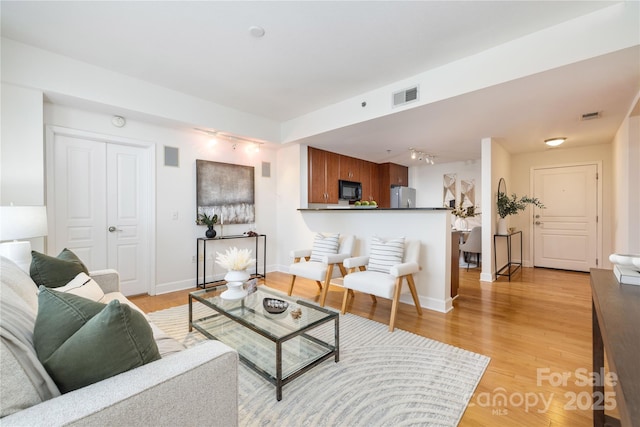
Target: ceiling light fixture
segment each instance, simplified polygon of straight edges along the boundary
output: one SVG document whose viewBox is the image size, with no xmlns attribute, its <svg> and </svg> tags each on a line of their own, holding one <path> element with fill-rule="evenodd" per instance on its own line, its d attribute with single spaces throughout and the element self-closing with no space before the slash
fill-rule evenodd
<svg viewBox="0 0 640 427">
<path fill-rule="evenodd" d="M 556 137 L 554 138 L 548 139 L 544 141 L 546 145 L 550 146 L 551 147 L 556 147 L 560 145 L 565 142 L 567 138 L 565 137 Z"/>
<path fill-rule="evenodd" d="M 435 164 L 434 160 L 436 156 L 433 155 L 422 151 L 417 150 L 413 148 L 409 148 L 411 160 L 425 161 L 428 164 L 432 165 Z"/>
</svg>

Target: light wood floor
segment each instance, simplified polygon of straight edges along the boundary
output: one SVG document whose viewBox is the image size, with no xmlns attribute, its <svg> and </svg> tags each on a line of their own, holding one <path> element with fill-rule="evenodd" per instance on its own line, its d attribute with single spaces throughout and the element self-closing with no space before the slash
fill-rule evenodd
<svg viewBox="0 0 640 427">
<path fill-rule="evenodd" d="M 584 377 L 591 372 L 591 294 L 588 274 L 541 269 L 526 268 L 509 283 L 504 277 L 495 283 L 479 282 L 479 270 L 461 271 L 459 296 L 454 302 L 454 310 L 446 314 L 425 310 L 419 318 L 413 306 L 401 304 L 395 327 L 491 357 L 491 361 L 462 419 L 461 426 L 592 426 L 590 387 Z M 368 295 L 356 294 L 355 302 L 350 303 L 349 312 L 388 324 L 391 302 L 378 298 L 377 305 L 372 305 Z M 147 312 L 187 303 L 189 290 L 152 297 L 140 296 L 130 298 L 140 307 Z M 294 295 L 318 300 L 319 294 L 316 282 L 297 278 Z M 287 291 L 290 280 L 289 274 L 275 272 L 267 275 L 266 284 L 271 287 Z M 341 306 L 342 290 L 330 291 L 326 305 L 339 310 Z M 560 380 L 562 375 L 571 377 Z"/>
</svg>

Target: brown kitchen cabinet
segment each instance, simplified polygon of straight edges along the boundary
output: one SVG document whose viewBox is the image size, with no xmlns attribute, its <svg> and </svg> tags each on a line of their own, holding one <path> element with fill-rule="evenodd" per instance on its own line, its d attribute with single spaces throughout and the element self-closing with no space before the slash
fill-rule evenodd
<svg viewBox="0 0 640 427">
<path fill-rule="evenodd" d="M 363 160 L 343 155 L 339 155 L 340 162 L 339 175 L 339 179 L 344 180 L 357 182 L 361 182 L 361 164 Z"/>
<path fill-rule="evenodd" d="M 309 203 L 338 203 L 338 181 L 340 162 L 340 155 L 308 146 L 308 199 Z"/>
<path fill-rule="evenodd" d="M 391 185 L 408 186 L 408 168 L 404 166 L 392 163 L 383 163 L 378 165 L 379 171 L 379 197 L 378 206 L 389 208 L 391 207 L 390 198 Z"/>
<path fill-rule="evenodd" d="M 362 200 L 379 202 L 379 187 L 378 164 L 367 161 L 362 161 L 360 171 L 360 181 L 362 185 Z"/>
</svg>

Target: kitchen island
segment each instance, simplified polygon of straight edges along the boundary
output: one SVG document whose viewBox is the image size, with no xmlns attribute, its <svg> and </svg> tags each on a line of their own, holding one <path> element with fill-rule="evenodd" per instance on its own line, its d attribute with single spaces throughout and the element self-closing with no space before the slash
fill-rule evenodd
<svg viewBox="0 0 640 427">
<path fill-rule="evenodd" d="M 420 260 L 421 271 L 414 276 L 421 306 L 425 308 L 441 312 L 448 312 L 453 308 L 451 294 L 451 220 L 450 209 L 441 207 L 409 208 L 398 209 L 388 208 L 335 208 L 334 207 L 298 209 L 311 232 L 336 232 L 355 235 L 357 240 L 354 255 L 367 255 L 372 236 L 384 238 L 402 237 L 421 241 Z M 401 302 L 414 305 L 405 282 Z"/>
</svg>

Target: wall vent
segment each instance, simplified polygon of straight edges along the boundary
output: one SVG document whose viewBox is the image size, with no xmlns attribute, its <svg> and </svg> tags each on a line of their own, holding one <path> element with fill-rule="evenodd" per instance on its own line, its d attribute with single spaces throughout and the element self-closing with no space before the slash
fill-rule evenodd
<svg viewBox="0 0 640 427">
<path fill-rule="evenodd" d="M 601 117 L 601 113 L 599 112 L 592 112 L 590 113 L 586 113 L 581 115 L 581 121 L 591 120 L 600 118 Z"/>
<path fill-rule="evenodd" d="M 416 86 L 394 93 L 393 94 L 393 107 L 403 105 L 415 101 L 419 100 L 419 93 L 418 86 Z"/>
</svg>

